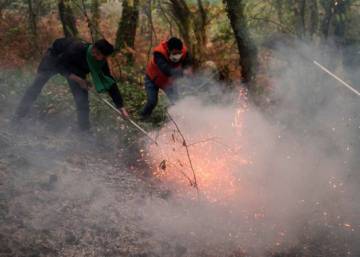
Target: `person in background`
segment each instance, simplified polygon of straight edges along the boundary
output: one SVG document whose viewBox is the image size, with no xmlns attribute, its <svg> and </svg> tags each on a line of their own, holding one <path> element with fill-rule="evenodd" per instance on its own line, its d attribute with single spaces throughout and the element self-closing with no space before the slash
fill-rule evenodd
<svg viewBox="0 0 360 257">
<path fill-rule="evenodd" d="M 95 88 L 98 93 L 108 92 L 118 110 L 122 113 L 123 117 L 127 118 L 128 114 L 123 104 L 123 99 L 114 79 L 111 75 L 109 67 L 106 59 L 114 52 L 114 48 L 109 42 L 104 39 L 99 40 L 92 44 L 87 43 L 74 38 L 61 38 L 54 41 L 54 42 L 43 57 L 40 64 L 35 78 L 30 87 L 28 87 L 15 113 L 15 120 L 19 120 L 26 116 L 30 110 L 34 102 L 40 94 L 47 81 L 56 74 L 60 74 L 66 78 L 75 101 L 79 127 L 81 131 L 87 131 L 90 129 L 89 112 L 89 104 L 88 91 L 91 85 L 86 79 L 87 74 L 91 74 Z"/>
<path fill-rule="evenodd" d="M 146 119 L 150 116 L 158 101 L 158 97 L 159 89 L 163 90 L 171 102 L 177 101 L 178 93 L 175 86 L 174 80 L 184 75 L 189 75 L 192 73 L 191 66 L 191 57 L 186 47 L 181 40 L 175 37 L 173 37 L 168 40 L 160 43 L 158 46 L 153 49 L 153 55 L 147 66 L 145 78 L 145 88 L 147 96 L 147 101 L 144 107 L 140 113 L 142 120 Z"/>
</svg>

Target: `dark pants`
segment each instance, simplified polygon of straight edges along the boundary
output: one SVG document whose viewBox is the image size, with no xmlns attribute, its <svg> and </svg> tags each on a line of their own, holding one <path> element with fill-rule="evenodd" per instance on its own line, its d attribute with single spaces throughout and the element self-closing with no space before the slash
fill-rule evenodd
<svg viewBox="0 0 360 257">
<path fill-rule="evenodd" d="M 16 111 L 16 117 L 21 118 L 27 115 L 36 99 L 40 94 L 47 81 L 52 77 L 58 73 L 56 66 L 56 58 L 48 52 L 43 58 L 39 66 L 37 74 L 33 82 L 30 87 L 28 87 Z M 73 81 L 68 79 L 68 83 L 76 104 L 78 120 L 79 126 L 81 130 L 87 130 L 90 128 L 89 115 L 89 107 L 88 92 L 80 87 L 77 83 Z M 81 76 L 85 78 L 85 75 Z"/>
<path fill-rule="evenodd" d="M 141 113 L 141 116 L 146 117 L 150 116 L 153 110 L 156 106 L 158 102 L 158 99 L 159 87 L 155 85 L 153 81 L 150 80 L 148 76 L 145 76 L 145 88 L 147 96 L 147 101 L 145 106 Z M 179 96 L 176 88 L 174 85 L 170 85 L 164 91 L 168 98 L 169 98 L 170 102 L 174 103 L 178 98 Z"/>
</svg>

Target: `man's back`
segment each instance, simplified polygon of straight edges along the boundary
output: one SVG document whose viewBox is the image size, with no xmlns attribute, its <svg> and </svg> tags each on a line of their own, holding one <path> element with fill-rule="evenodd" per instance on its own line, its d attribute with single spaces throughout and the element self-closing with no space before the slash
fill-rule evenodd
<svg viewBox="0 0 360 257">
<path fill-rule="evenodd" d="M 60 73 L 66 76 L 72 73 L 82 77 L 89 73 L 89 68 L 86 59 L 87 48 L 89 44 L 85 42 L 75 38 L 60 38 L 55 40 L 49 50 L 52 55 L 57 58 L 57 67 Z"/>
</svg>

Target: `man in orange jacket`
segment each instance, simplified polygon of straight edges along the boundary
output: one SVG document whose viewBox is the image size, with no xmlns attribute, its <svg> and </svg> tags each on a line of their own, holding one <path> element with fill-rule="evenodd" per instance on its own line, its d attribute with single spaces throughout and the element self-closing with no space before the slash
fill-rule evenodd
<svg viewBox="0 0 360 257">
<path fill-rule="evenodd" d="M 153 57 L 147 66 L 145 80 L 145 88 L 147 95 L 147 102 L 144 108 L 140 113 L 143 119 L 145 119 L 150 116 L 153 110 L 157 106 L 159 88 L 163 90 L 172 102 L 176 101 L 178 97 L 178 93 L 173 83 L 175 79 L 187 74 L 191 73 L 191 59 L 190 55 L 180 39 L 173 37 L 167 41 L 161 42 L 153 51 Z"/>
</svg>

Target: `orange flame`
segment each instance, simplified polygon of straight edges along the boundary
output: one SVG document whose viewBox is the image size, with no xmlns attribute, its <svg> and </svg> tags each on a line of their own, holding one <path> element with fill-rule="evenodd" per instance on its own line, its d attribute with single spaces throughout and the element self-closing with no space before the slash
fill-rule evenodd
<svg viewBox="0 0 360 257">
<path fill-rule="evenodd" d="M 246 111 L 246 104 L 234 112 L 234 121 L 229 125 L 233 138 L 230 142 L 225 142 L 217 135 L 222 135 L 222 127 L 215 124 L 211 127 L 204 127 L 199 134 L 195 135 L 189 130 L 184 133 L 187 141 L 187 145 L 197 178 L 197 183 L 201 196 L 206 198 L 209 202 L 219 202 L 237 195 L 241 190 L 241 178 L 236 171 L 251 163 L 242 151 L 241 144 L 243 118 Z M 149 146 L 150 157 L 152 165 L 154 168 L 153 174 L 163 182 L 172 186 L 179 195 L 196 199 L 196 190 L 191 190 L 189 186 L 194 186 L 194 180 L 187 156 L 186 151 L 186 146 L 180 136 L 174 128 L 173 124 L 170 123 L 161 130 L 158 140 L 160 144 L 160 148 L 153 145 Z M 182 118 L 181 120 L 177 120 L 180 126 L 186 121 Z"/>
</svg>

